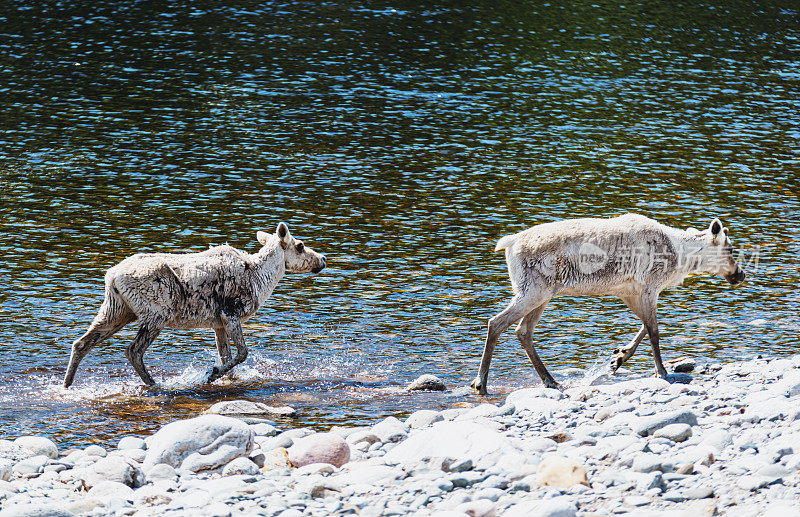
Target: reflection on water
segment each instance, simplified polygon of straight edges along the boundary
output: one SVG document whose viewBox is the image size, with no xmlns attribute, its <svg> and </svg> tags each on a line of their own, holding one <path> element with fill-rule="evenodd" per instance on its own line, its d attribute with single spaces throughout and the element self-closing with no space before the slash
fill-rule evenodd
<svg viewBox="0 0 800 517">
<path fill-rule="evenodd" d="M 9 437 L 32 432 L 54 434 L 62 443 L 113 442 L 122 434 L 149 431 L 166 421 L 199 413 L 218 399 L 242 397 L 297 406 L 301 426 L 372 422 L 383 416 L 480 400 L 462 390 L 444 394 L 406 394 L 399 388 L 421 373 L 437 373 L 450 387 L 466 386 L 476 372 L 487 320 L 507 304 L 510 290 L 502 255 L 490 253 L 497 238 L 541 222 L 577 216 L 612 216 L 633 210 L 677 227 L 702 226 L 717 215 L 729 226 L 733 243 L 750 251 L 761 245 L 760 262 L 743 286 L 731 290 L 721 278 L 697 277 L 661 296 L 660 317 L 664 355 L 723 361 L 758 353 L 794 354 L 798 322 L 798 184 L 800 41 L 796 2 L 717 6 L 660 2 L 628 6 L 599 2 L 557 2 L 527 7 L 501 2 L 425 7 L 416 2 L 300 3 L 199 2 L 161 6 L 100 1 L 80 6 L 45 3 L 8 6 L 0 12 L 0 318 L 0 422 Z M 206 386 L 197 384 L 214 360 L 211 331 L 167 331 L 144 358 L 162 387 L 151 391 L 141 386 L 122 354 L 136 327 L 124 330 L 91 352 L 78 371 L 74 390 L 59 389 L 71 342 L 83 332 L 101 303 L 103 272 L 124 257 L 139 251 L 197 251 L 222 242 L 253 252 L 257 229 L 273 230 L 280 220 L 330 260 L 322 274 L 287 276 L 244 332 L 252 355 L 233 380 Z M 617 299 L 563 299 L 551 302 L 535 334 L 541 357 L 553 369 L 599 365 L 639 327 Z M 540 382 L 510 332 L 498 346 L 489 381 L 495 403 L 510 389 Z M 628 363 L 638 373 L 650 373 L 653 362 L 645 348 Z"/>
</svg>

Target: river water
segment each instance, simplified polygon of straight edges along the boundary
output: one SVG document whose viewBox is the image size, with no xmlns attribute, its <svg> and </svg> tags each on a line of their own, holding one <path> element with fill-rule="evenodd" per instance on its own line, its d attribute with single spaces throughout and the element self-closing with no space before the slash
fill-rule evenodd
<svg viewBox="0 0 800 517">
<path fill-rule="evenodd" d="M 552 219 L 640 213 L 677 227 L 701 226 L 720 216 L 743 255 L 749 276 L 745 284 L 731 289 L 720 277 L 696 277 L 662 295 L 659 305 L 663 355 L 668 359 L 688 354 L 701 362 L 797 353 L 800 265 L 800 30 L 797 2 L 641 3 L 563 1 L 526 5 L 515 2 L 447 2 L 421 8 L 420 2 L 173 2 L 162 4 L 98 1 L 77 7 L 55 2 L 6 2 L 0 12 L 0 422 L 4 437 L 45 433 L 61 444 L 114 443 L 121 435 L 150 432 L 168 421 L 197 414 L 218 400 L 242 398 L 298 408 L 297 425 L 364 424 L 389 415 L 483 400 L 463 389 L 476 374 L 488 319 L 509 303 L 510 287 L 502 254 L 492 253 L 497 238 Z M 329 267 L 318 275 L 287 275 L 245 330 L 251 355 L 234 377 L 206 387 L 197 381 L 215 359 L 212 331 L 165 331 L 144 357 L 160 388 L 145 389 L 122 353 L 136 331 L 134 324 L 93 350 L 81 365 L 73 389 L 59 388 L 73 340 L 82 334 L 102 301 L 104 271 L 137 251 L 195 252 L 223 242 L 254 253 L 256 230 L 272 231 L 280 220 L 328 259 Z M 550 304 L 533 338 L 543 359 L 561 381 L 567 368 L 595 369 L 638 330 L 638 322 L 617 299 L 560 298 Z M 511 389 L 540 383 L 510 330 L 498 346 L 490 375 L 490 401 L 497 402 Z M 454 391 L 443 394 L 405 394 L 401 386 L 424 372 L 439 375 Z M 654 371 L 648 346 L 628 363 L 638 376 Z"/>
</svg>

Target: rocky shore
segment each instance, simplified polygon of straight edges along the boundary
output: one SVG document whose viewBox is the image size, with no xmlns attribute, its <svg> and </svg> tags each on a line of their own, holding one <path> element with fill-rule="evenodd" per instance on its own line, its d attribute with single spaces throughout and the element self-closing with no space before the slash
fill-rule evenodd
<svg viewBox="0 0 800 517">
<path fill-rule="evenodd" d="M 365 515 L 515 516 L 666 515 L 800 516 L 800 355 L 786 359 L 760 359 L 721 365 L 710 364 L 695 373 L 691 384 L 670 384 L 658 378 L 641 378 L 597 386 L 580 386 L 561 391 L 537 387 L 511 392 L 502 406 L 487 404 L 441 411 L 418 410 L 403 421 L 390 417 L 369 427 L 337 427 L 322 433 L 303 428 L 281 430 L 279 425 L 254 420 L 245 402 L 218 405 L 214 413 L 169 424 L 150 437 L 124 437 L 113 451 L 93 444 L 83 449 L 60 450 L 46 437 L 27 437 L 0 441 L 0 516 L 250 515 L 288 516 Z M 262 405 L 252 410 L 261 414 L 270 410 Z"/>
</svg>

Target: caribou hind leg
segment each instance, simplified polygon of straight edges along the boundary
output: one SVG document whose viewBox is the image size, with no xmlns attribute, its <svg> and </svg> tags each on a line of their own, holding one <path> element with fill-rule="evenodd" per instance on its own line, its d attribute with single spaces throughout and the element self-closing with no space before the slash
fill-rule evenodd
<svg viewBox="0 0 800 517">
<path fill-rule="evenodd" d="M 663 378 L 667 378 L 667 372 L 663 364 L 660 351 L 657 315 L 657 295 L 645 293 L 637 297 L 627 297 L 622 299 L 626 304 L 642 321 L 650 340 L 657 375 Z"/>
<path fill-rule="evenodd" d="M 141 320 L 139 328 L 134 340 L 125 350 L 125 354 L 135 371 L 146 385 L 151 386 L 156 384 L 144 365 L 143 358 L 145 352 L 164 328 L 164 323 L 157 319 Z"/>
<path fill-rule="evenodd" d="M 82 360 L 94 346 L 110 337 L 127 324 L 135 320 L 136 316 L 123 304 L 116 300 L 110 300 L 107 296 L 93 321 L 84 335 L 74 341 L 70 359 L 63 383 L 64 388 L 72 385 L 77 368 Z"/>
<path fill-rule="evenodd" d="M 478 376 L 471 382 L 471 387 L 482 395 L 486 395 L 489 368 L 495 346 L 501 334 L 513 324 L 521 319 L 535 308 L 549 300 L 550 296 L 540 292 L 533 293 L 529 291 L 525 294 L 515 296 L 507 308 L 489 320 L 486 342 L 482 356 Z"/>
<path fill-rule="evenodd" d="M 522 319 L 516 329 L 517 336 L 522 346 L 534 367 L 546 387 L 558 389 L 560 388 L 559 384 L 555 381 L 539 357 L 533 344 L 532 335 L 533 331 L 541 316 L 547 303 L 543 303 L 525 316 Z"/>
<path fill-rule="evenodd" d="M 215 334 L 215 339 L 219 357 L 219 367 L 231 361 L 231 353 L 228 338 L 224 328 L 219 329 L 215 328 L 214 330 Z"/>
<path fill-rule="evenodd" d="M 224 327 L 221 331 L 225 336 L 225 348 L 224 352 L 220 349 L 220 356 L 223 362 L 221 366 L 213 368 L 207 382 L 212 382 L 226 374 L 233 368 L 245 360 L 248 353 L 245 343 L 240 321 L 238 317 L 227 315 L 223 313 L 219 316 L 223 323 Z M 237 349 L 237 353 L 235 359 L 231 359 L 230 348 L 227 341 L 232 342 Z M 219 348 L 219 332 L 217 342 Z"/>
</svg>

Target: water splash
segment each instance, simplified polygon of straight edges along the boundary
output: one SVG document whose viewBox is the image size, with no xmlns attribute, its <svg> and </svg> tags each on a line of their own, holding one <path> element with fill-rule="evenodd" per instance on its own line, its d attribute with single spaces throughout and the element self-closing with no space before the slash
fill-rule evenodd
<svg viewBox="0 0 800 517">
<path fill-rule="evenodd" d="M 610 380 L 613 374 L 611 367 L 611 363 L 607 360 L 596 359 L 592 364 L 582 372 L 582 375 L 577 375 L 560 381 L 563 387 L 568 388 L 590 386 L 595 385 Z"/>
</svg>

